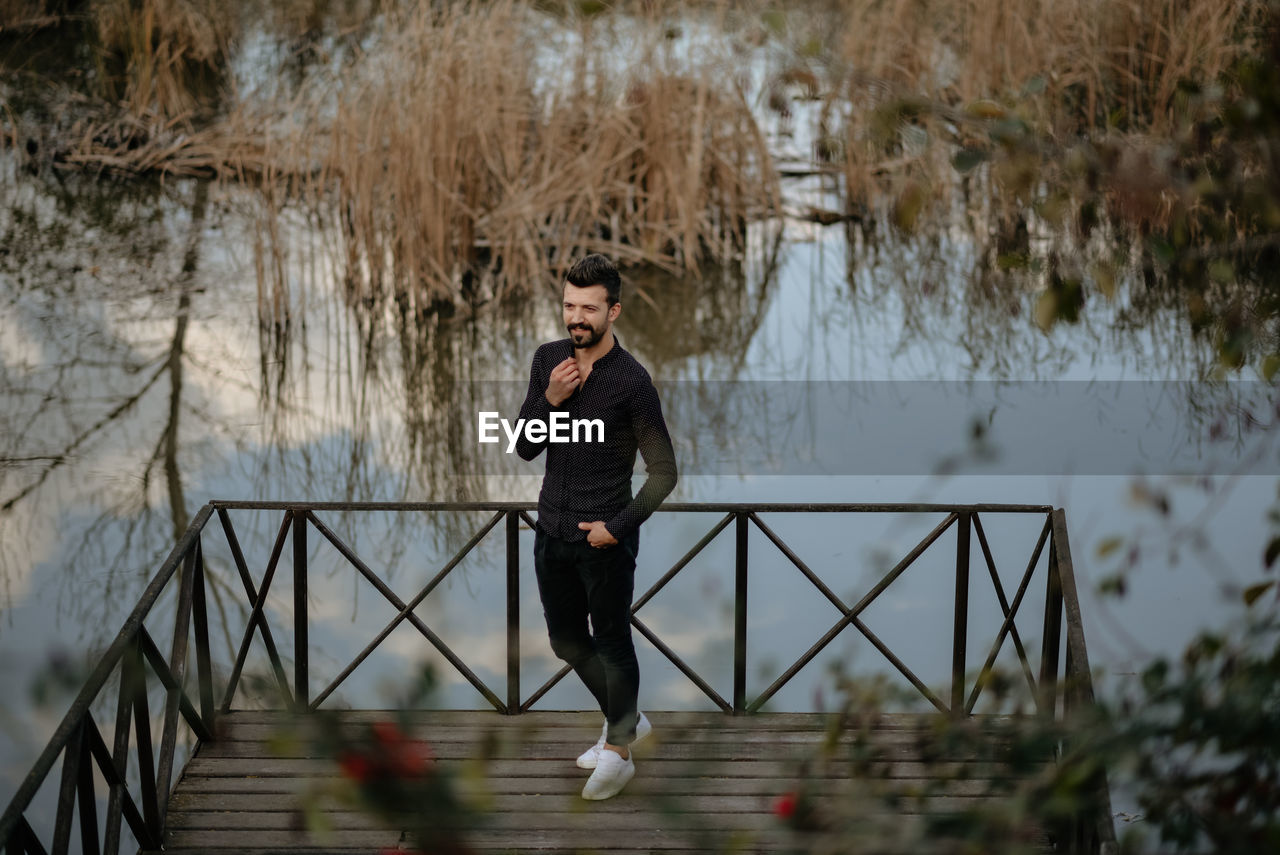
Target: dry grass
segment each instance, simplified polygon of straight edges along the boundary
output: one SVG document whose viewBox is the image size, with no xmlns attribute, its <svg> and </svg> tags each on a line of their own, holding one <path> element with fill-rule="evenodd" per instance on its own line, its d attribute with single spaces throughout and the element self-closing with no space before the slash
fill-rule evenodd
<svg viewBox="0 0 1280 855">
<path fill-rule="evenodd" d="M 1265 0 L 1024 0 L 996 4 L 980 0 L 850 0 L 833 11 L 840 32 L 829 82 L 831 97 L 824 118 L 843 157 L 842 165 L 850 200 L 855 207 L 892 199 L 894 219 L 909 226 L 919 212 L 947 199 L 957 187 L 951 158 L 961 146 L 991 146 L 991 123 L 1008 120 L 1063 148 L 1079 137 L 1125 136 L 1143 146 L 1176 133 L 1184 82 L 1210 84 L 1222 78 L 1249 48 L 1267 8 Z M 994 199 L 1003 209 L 1026 207 L 1033 188 L 1054 165 L 1025 150 L 1015 157 L 1003 159 L 991 176 L 999 190 Z"/>
<path fill-rule="evenodd" d="M 321 209 L 336 212 L 332 220 L 352 296 L 393 295 L 420 308 L 469 296 L 487 299 L 546 283 L 585 251 L 605 251 L 621 259 L 695 269 L 701 259 L 725 260 L 741 250 L 746 221 L 764 214 L 776 201 L 777 185 L 768 152 L 745 100 L 725 68 L 709 61 L 685 62 L 664 46 L 659 27 L 636 25 L 647 46 L 643 60 L 630 68 L 618 59 L 612 37 L 588 22 L 572 35 L 543 33 L 546 21 L 519 3 L 456 3 L 443 12 L 423 6 L 389 19 L 386 38 L 341 81 L 319 82 L 321 86 L 339 85 L 333 103 L 316 98 L 311 113 L 278 143 L 289 164 L 317 163 L 319 169 L 300 184 L 304 195 Z M 541 43 L 552 36 L 564 40 L 554 53 Z"/>
<path fill-rule="evenodd" d="M 317 64 L 299 85 L 229 94 L 227 109 L 213 122 L 195 122 L 194 108 L 182 100 L 174 56 L 214 63 L 223 35 L 201 27 L 199 16 L 179 15 L 157 32 L 160 5 L 177 3 L 190 12 L 196 0 L 145 0 L 137 13 L 111 1 L 116 30 L 103 23 L 103 35 L 116 45 L 160 45 L 130 78 L 133 95 L 127 116 L 76 124 L 59 162 L 75 168 L 211 176 L 258 185 L 263 203 L 259 267 L 270 304 L 289 290 L 278 221 L 290 209 L 303 208 L 326 231 L 326 252 L 336 261 L 351 299 L 369 304 L 393 297 L 403 310 L 425 311 L 444 303 L 483 301 L 552 284 L 572 261 L 589 251 L 607 252 L 621 261 L 696 271 L 702 262 L 728 262 L 743 253 L 746 224 L 778 208 L 777 172 L 731 64 L 713 50 L 688 51 L 666 36 L 661 16 L 551 18 L 518 1 L 392 4 L 382 10 L 382 20 L 341 69 Z M 164 48 L 190 38 L 190 50 Z"/>
<path fill-rule="evenodd" d="M 199 111 L 211 99 L 224 71 L 236 15 L 217 0 L 97 0 L 91 5 L 100 46 L 99 77 L 108 98 L 122 102 L 133 116 L 159 115 L 165 121 Z"/>
<path fill-rule="evenodd" d="M 1025 0 L 998 4 L 981 0 L 852 0 L 844 5 L 841 56 L 855 74 L 881 80 L 909 92 L 956 104 L 983 98 L 1016 98 L 1037 75 L 1046 86 L 1039 117 L 1061 132 L 1089 131 L 1119 126 L 1131 130 L 1165 131 L 1171 122 L 1180 80 L 1215 81 L 1247 48 L 1246 34 L 1266 7 L 1265 0 Z"/>
<path fill-rule="evenodd" d="M 25 32 L 56 24 L 62 17 L 49 7 L 55 5 L 47 0 L 0 0 L 0 33 L 9 32 Z"/>
</svg>

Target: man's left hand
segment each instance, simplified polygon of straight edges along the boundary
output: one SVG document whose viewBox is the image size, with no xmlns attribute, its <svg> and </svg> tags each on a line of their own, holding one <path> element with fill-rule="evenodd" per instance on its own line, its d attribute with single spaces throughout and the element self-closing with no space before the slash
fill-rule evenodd
<svg viewBox="0 0 1280 855">
<path fill-rule="evenodd" d="M 597 548 L 604 548 L 619 543 L 608 531 L 603 521 L 595 521 L 593 522 L 581 522 L 577 525 L 579 529 L 588 531 L 587 540 L 590 546 Z"/>
</svg>

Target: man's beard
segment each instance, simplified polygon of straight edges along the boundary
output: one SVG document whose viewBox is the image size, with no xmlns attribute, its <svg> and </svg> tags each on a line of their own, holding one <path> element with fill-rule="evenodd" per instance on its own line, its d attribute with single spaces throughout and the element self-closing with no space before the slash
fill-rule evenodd
<svg viewBox="0 0 1280 855">
<path fill-rule="evenodd" d="M 576 349 L 585 349 L 591 347 L 600 341 L 606 329 L 596 329 L 585 323 L 577 325 L 572 325 L 567 327 L 572 345 Z M 574 337 L 575 332 L 579 330 L 585 333 L 581 341 Z"/>
</svg>

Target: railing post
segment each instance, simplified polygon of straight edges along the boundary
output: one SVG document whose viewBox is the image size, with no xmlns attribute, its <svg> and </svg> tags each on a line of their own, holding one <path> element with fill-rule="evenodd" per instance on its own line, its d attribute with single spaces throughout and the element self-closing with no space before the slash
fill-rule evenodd
<svg viewBox="0 0 1280 855">
<path fill-rule="evenodd" d="M 161 828 L 164 825 L 172 783 L 172 776 L 186 665 L 194 590 L 195 568 L 195 556 L 198 540 L 190 545 L 184 556 L 171 651 L 168 667 L 172 682 L 166 691 L 164 719 L 156 778 Z"/>
<path fill-rule="evenodd" d="M 201 544 L 197 541 L 194 569 L 195 573 L 193 595 L 193 626 L 195 635 L 197 670 L 201 704 L 201 716 L 207 729 L 212 733 L 216 733 L 215 724 L 216 707 L 215 707 L 209 638 L 205 568 Z"/>
<path fill-rule="evenodd" d="M 735 607 L 733 695 L 732 705 L 734 714 L 743 714 L 746 710 L 746 643 L 747 629 L 748 529 L 749 515 L 744 512 L 737 512 L 736 517 L 735 579 Z"/>
<path fill-rule="evenodd" d="M 79 775 L 79 767 L 83 758 L 81 747 L 84 736 L 83 722 L 77 722 L 69 736 L 64 749 L 62 771 L 57 803 L 52 850 L 52 855 L 68 855 L 76 792 Z"/>
<path fill-rule="evenodd" d="M 88 712 L 80 725 L 78 778 L 77 785 L 80 835 L 81 839 L 81 855 L 100 855 L 101 849 L 100 845 L 94 777 L 94 763 L 91 753 L 88 726 Z"/>
<path fill-rule="evenodd" d="M 957 542 L 952 674 L 951 713 L 953 718 L 963 718 L 965 714 L 965 672 L 967 657 L 967 638 L 970 561 L 970 538 L 972 511 L 958 513 L 957 526 Z"/>
<path fill-rule="evenodd" d="M 519 602 L 520 590 L 519 511 L 508 511 L 506 518 L 506 544 L 507 548 L 506 573 L 507 605 L 507 706 L 508 714 L 519 714 L 521 710 L 520 691 L 520 617 Z"/>
<path fill-rule="evenodd" d="M 309 703 L 308 583 L 307 578 L 306 514 L 298 510 L 293 515 L 294 626 L 295 658 L 294 692 L 296 709 L 300 712 L 308 711 Z"/>
<path fill-rule="evenodd" d="M 140 640 L 136 636 L 124 653 L 122 679 L 128 683 L 132 708 L 139 769 L 140 793 L 145 824 L 154 836 L 159 839 L 163 820 L 161 815 L 155 763 L 146 677 Z"/>
<path fill-rule="evenodd" d="M 1050 719 L 1056 716 L 1059 661 L 1063 607 L 1063 593 L 1058 558 L 1057 537 L 1052 537 L 1050 543 L 1041 666 L 1038 684 L 1040 688 L 1039 709 L 1041 714 Z"/>
</svg>

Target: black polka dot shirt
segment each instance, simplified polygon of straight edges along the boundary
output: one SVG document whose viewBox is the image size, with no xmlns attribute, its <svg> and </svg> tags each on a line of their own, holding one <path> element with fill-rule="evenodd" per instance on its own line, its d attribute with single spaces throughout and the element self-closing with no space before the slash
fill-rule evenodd
<svg viewBox="0 0 1280 855">
<path fill-rule="evenodd" d="M 585 440 L 598 438 L 598 432 L 580 431 L 578 442 L 532 442 L 522 430 L 516 446 L 517 454 L 530 461 L 546 450 L 546 469 L 538 501 L 538 526 L 549 534 L 567 541 L 585 540 L 588 532 L 577 527 L 580 522 L 604 521 L 609 534 L 620 540 L 637 529 L 673 489 L 677 480 L 675 456 L 656 390 L 647 371 L 615 338 L 613 347 L 595 361 L 585 381 L 558 407 L 552 407 L 545 394 L 553 367 L 574 354 L 570 338 L 541 345 L 534 354 L 527 396 L 518 416 L 549 422 L 554 411 L 566 411 L 571 419 L 600 419 L 603 423 L 603 442 Z M 647 479 L 633 498 L 631 484 L 637 449 L 645 462 Z"/>
</svg>

